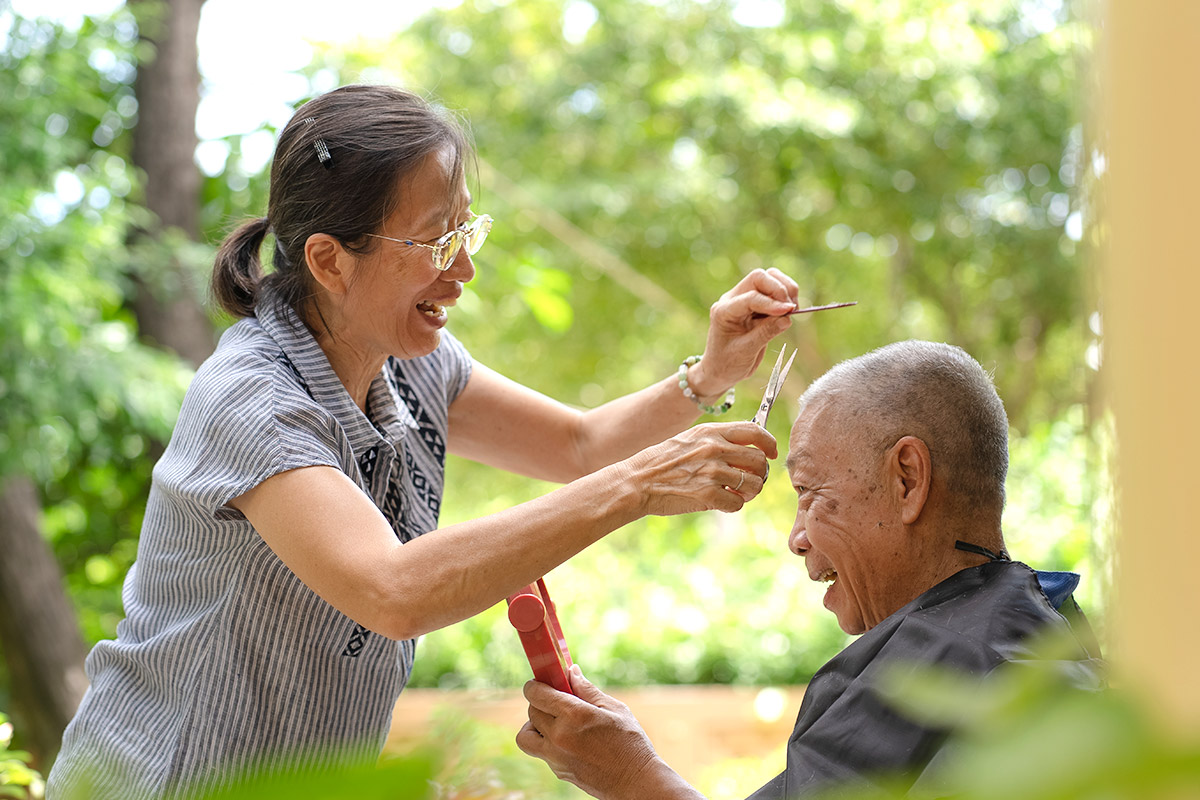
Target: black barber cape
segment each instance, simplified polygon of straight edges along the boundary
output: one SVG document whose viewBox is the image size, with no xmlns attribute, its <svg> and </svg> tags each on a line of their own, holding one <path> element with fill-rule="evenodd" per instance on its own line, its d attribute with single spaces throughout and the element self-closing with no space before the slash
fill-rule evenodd
<svg viewBox="0 0 1200 800">
<path fill-rule="evenodd" d="M 999 560 L 960 571 L 915 599 L 853 642 L 818 671 L 806 690 L 793 733 L 788 742 L 786 770 L 756 792 L 747 800 L 794 800 L 838 784 L 861 785 L 880 773 L 907 773 L 915 777 L 943 746 L 947 733 L 906 718 L 879 697 L 873 687 L 889 663 L 936 664 L 983 676 L 1004 663 L 1030 659 L 1029 637 L 1054 629 L 1072 632 L 1079 645 L 1076 660 L 1062 664 L 1074 683 L 1090 689 L 1102 685 L 1102 665 L 1092 635 L 1072 598 L 1044 591 L 1034 570 L 1018 562 Z"/>
</svg>

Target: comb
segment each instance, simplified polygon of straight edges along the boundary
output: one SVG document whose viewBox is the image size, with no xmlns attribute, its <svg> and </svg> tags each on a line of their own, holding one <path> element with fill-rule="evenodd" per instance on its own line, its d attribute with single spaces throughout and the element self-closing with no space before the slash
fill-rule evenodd
<svg viewBox="0 0 1200 800">
<path fill-rule="evenodd" d="M 567 673 L 573 663 L 556 612 L 543 579 L 539 579 L 533 584 L 527 585 L 507 598 L 509 621 L 516 629 L 536 680 L 550 685 L 560 691 L 573 694 Z"/>
</svg>

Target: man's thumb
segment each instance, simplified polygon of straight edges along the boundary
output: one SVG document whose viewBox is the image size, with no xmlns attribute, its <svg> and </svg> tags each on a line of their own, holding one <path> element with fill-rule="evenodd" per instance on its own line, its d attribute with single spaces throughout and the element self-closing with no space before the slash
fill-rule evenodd
<svg viewBox="0 0 1200 800">
<path fill-rule="evenodd" d="M 605 695 L 584 677 L 581 669 L 577 664 L 573 664 L 570 669 L 570 674 L 569 678 L 572 690 L 577 697 L 595 705 Z"/>
</svg>

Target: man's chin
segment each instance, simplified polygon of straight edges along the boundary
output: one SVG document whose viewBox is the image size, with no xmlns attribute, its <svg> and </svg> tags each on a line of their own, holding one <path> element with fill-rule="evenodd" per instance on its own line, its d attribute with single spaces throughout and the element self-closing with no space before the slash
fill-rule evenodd
<svg viewBox="0 0 1200 800">
<path fill-rule="evenodd" d="M 858 635 L 865 632 L 867 628 L 863 621 L 862 614 L 855 609 L 847 607 L 846 598 L 841 595 L 836 580 L 825 593 L 824 600 L 824 607 L 834 614 L 837 619 L 840 628 L 849 635 Z"/>
</svg>

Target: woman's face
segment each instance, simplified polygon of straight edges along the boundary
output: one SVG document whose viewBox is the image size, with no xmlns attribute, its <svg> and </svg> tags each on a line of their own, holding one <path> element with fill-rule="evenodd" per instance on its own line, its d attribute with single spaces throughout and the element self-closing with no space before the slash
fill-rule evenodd
<svg viewBox="0 0 1200 800">
<path fill-rule="evenodd" d="M 447 324 L 449 311 L 462 293 L 463 285 L 475 277 L 474 265 L 464 247 L 445 271 L 435 269 L 432 249 L 376 238 L 376 246 L 368 255 L 361 257 L 343 302 L 342 329 L 339 334 L 367 357 L 373 354 L 409 359 L 429 354 L 438 346 L 441 329 Z M 471 200 L 463 176 L 454 174 L 453 152 L 444 150 L 430 154 L 416 170 L 399 180 L 397 209 L 386 221 L 378 233 L 383 236 L 430 244 L 468 219 Z"/>
</svg>

